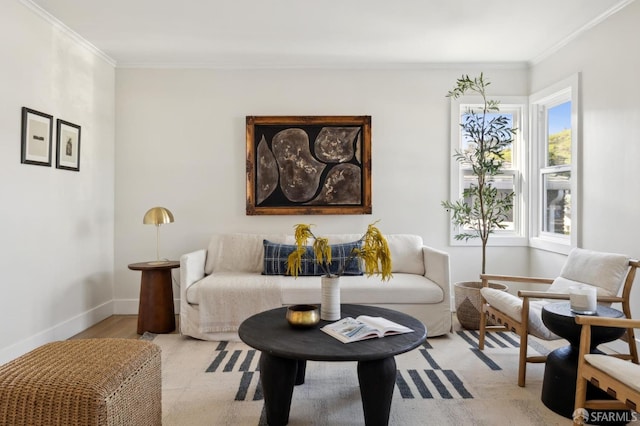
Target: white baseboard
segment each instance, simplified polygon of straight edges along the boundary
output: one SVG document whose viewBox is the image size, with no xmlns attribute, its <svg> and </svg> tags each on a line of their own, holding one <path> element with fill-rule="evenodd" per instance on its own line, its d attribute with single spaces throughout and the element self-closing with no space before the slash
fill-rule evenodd
<svg viewBox="0 0 640 426">
<path fill-rule="evenodd" d="M 114 299 L 114 315 L 137 315 L 139 310 L 139 299 Z M 180 303 L 180 299 L 174 299 L 174 312 L 179 315 Z"/>
<path fill-rule="evenodd" d="M 113 301 L 109 301 L 74 317 L 53 326 L 36 334 L 5 348 L 0 349 L 0 364 L 3 364 L 40 346 L 50 342 L 67 339 L 85 330 L 95 324 L 112 315 L 114 308 Z"/>
</svg>

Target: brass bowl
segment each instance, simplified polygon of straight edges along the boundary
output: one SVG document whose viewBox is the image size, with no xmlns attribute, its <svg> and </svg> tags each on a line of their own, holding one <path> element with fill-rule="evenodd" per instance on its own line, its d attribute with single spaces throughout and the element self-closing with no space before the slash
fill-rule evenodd
<svg viewBox="0 0 640 426">
<path fill-rule="evenodd" d="M 319 308 L 314 305 L 295 305 L 287 307 L 286 318 L 287 320 L 292 327 L 299 328 L 310 328 L 316 326 L 320 320 Z"/>
</svg>

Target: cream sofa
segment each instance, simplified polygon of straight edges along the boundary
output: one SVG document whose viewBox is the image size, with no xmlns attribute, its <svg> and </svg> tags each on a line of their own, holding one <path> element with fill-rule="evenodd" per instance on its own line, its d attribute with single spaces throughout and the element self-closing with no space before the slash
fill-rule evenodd
<svg viewBox="0 0 640 426">
<path fill-rule="evenodd" d="M 241 322 L 251 315 L 266 309 L 296 304 L 316 304 L 320 302 L 320 276 L 305 276 L 265 275 L 264 241 L 286 244 L 294 244 L 293 235 L 257 234 L 212 235 L 208 248 L 199 250 L 183 255 L 180 260 L 180 330 L 182 334 L 205 340 L 238 340 L 237 330 Z M 423 322 L 427 328 L 429 337 L 451 332 L 451 322 L 449 258 L 447 253 L 425 246 L 418 235 L 386 235 L 392 256 L 393 276 L 390 281 L 384 282 L 376 275 L 369 277 L 365 275 L 341 276 L 340 283 L 342 303 L 363 304 L 394 309 L 411 315 Z M 326 235 L 331 245 L 352 242 L 361 238 L 359 234 Z"/>
</svg>

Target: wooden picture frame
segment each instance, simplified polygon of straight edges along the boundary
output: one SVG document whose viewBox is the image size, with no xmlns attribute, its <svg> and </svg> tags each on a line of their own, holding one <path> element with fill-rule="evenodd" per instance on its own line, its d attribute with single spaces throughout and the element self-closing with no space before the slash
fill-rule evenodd
<svg viewBox="0 0 640 426">
<path fill-rule="evenodd" d="M 80 154 L 81 128 L 80 126 L 57 118 L 57 130 L 56 134 L 57 138 L 56 161 L 56 168 L 61 169 L 75 171 L 80 171 Z"/>
<path fill-rule="evenodd" d="M 22 106 L 21 156 L 21 163 L 26 164 L 45 166 L 51 166 L 52 126 L 53 120 L 53 116 Z"/>
<path fill-rule="evenodd" d="M 246 215 L 341 214 L 371 214 L 371 116 L 246 116 Z"/>
</svg>

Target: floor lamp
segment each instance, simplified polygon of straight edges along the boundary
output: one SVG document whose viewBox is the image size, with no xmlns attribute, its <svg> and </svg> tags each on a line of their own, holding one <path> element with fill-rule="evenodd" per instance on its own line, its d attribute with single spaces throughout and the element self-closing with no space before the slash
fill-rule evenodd
<svg viewBox="0 0 640 426">
<path fill-rule="evenodd" d="M 163 207 L 153 207 L 146 212 L 143 219 L 143 224 L 152 224 L 156 226 L 156 248 L 157 260 L 148 264 L 157 265 L 169 262 L 161 259 L 160 261 L 159 250 L 159 233 L 160 225 L 174 222 L 174 218 L 172 213 L 167 209 Z"/>
</svg>

